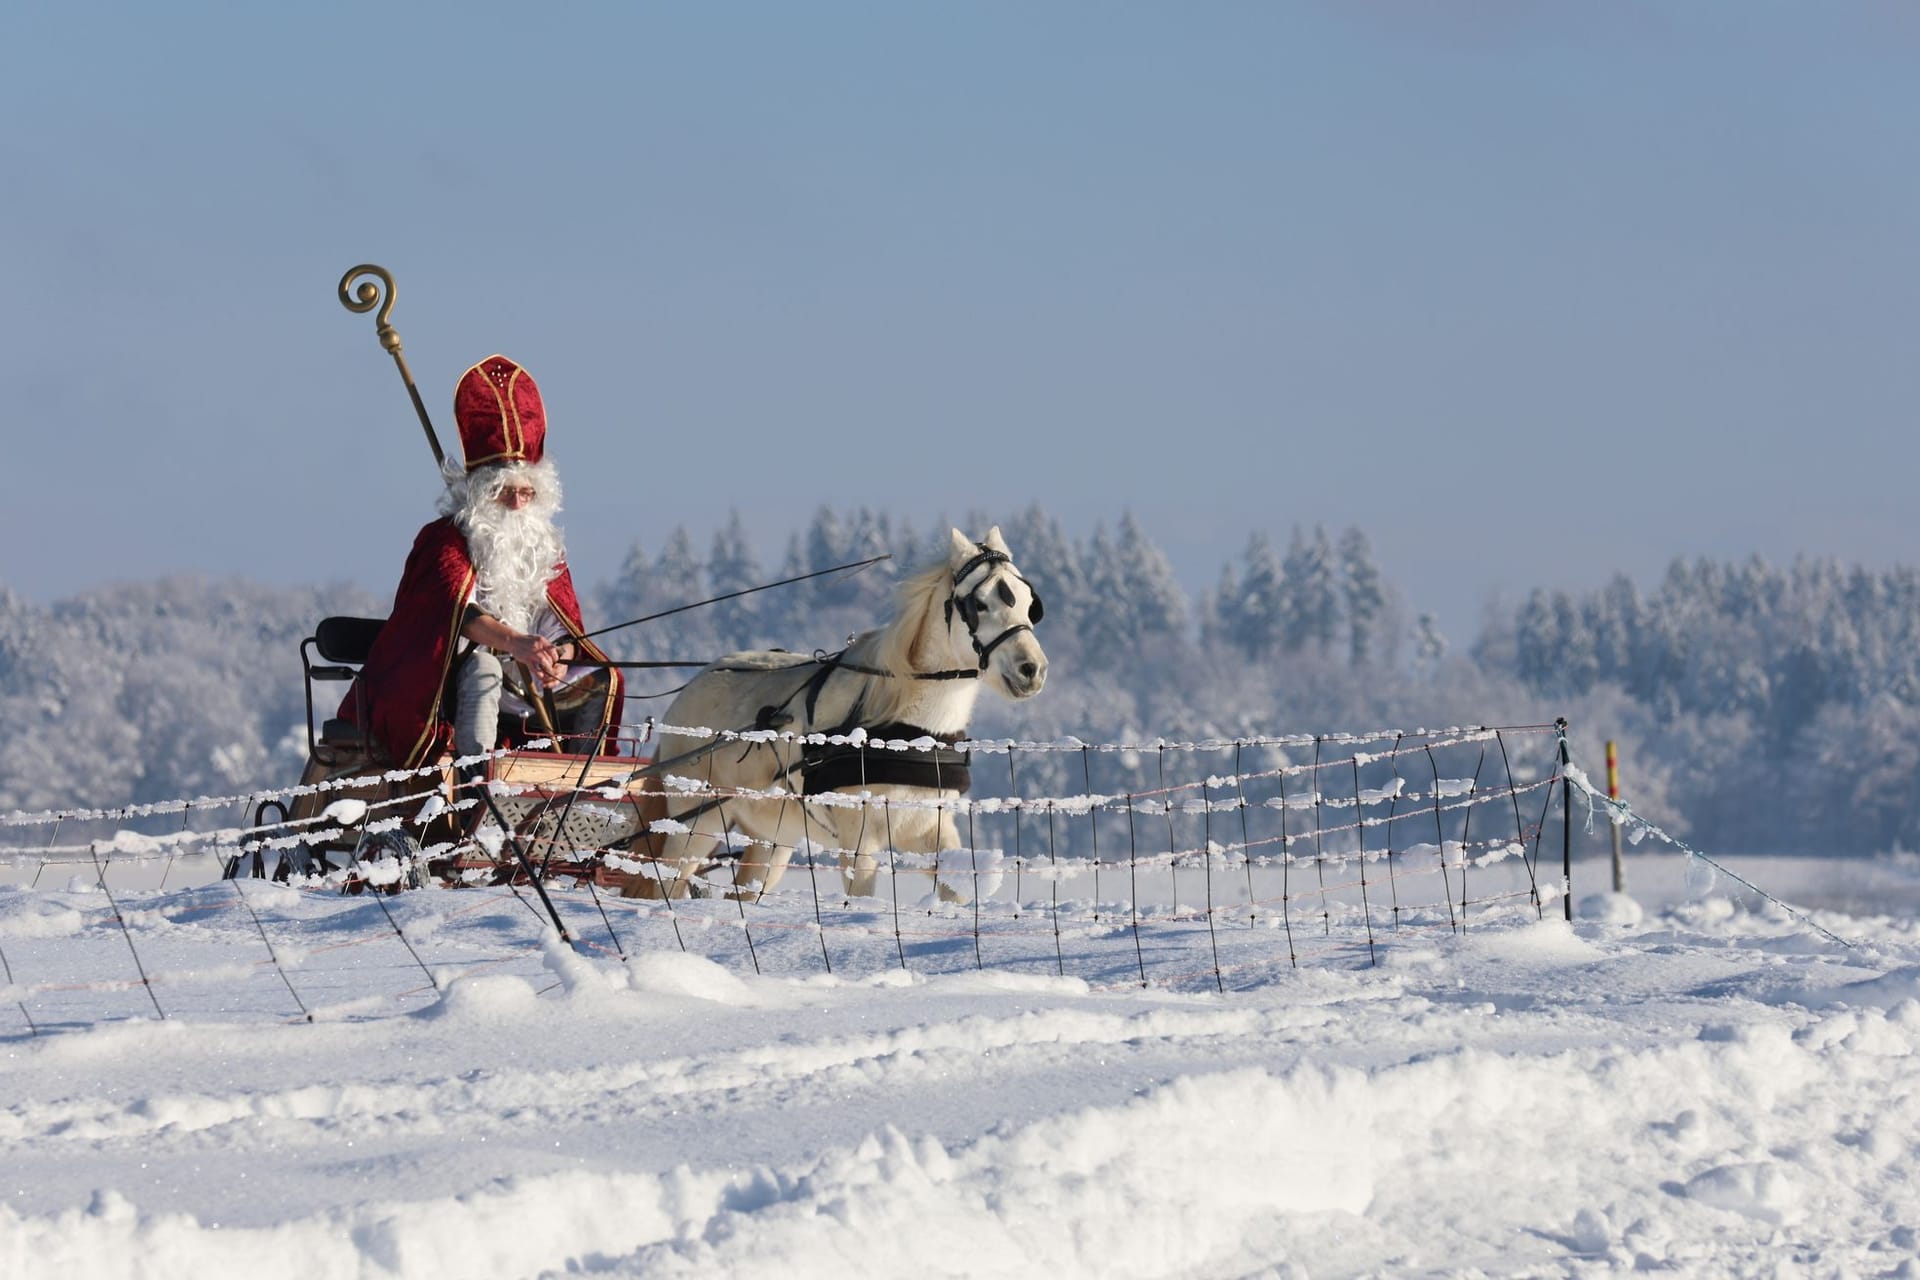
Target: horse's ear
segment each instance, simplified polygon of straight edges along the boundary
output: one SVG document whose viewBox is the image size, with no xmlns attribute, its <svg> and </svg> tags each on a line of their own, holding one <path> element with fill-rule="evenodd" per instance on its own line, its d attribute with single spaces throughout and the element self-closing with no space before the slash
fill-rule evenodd
<svg viewBox="0 0 1920 1280">
<path fill-rule="evenodd" d="M 1009 555 L 1009 550 L 998 525 L 991 527 L 981 545 L 990 550 L 1003 555 Z"/>
<path fill-rule="evenodd" d="M 977 550 L 977 545 L 957 528 L 951 528 L 950 563 L 956 569 L 973 557 Z"/>
</svg>

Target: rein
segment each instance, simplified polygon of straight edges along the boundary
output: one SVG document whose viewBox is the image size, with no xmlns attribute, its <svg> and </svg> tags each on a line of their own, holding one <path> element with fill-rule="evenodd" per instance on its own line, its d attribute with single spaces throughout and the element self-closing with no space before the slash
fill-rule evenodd
<svg viewBox="0 0 1920 1280">
<path fill-rule="evenodd" d="M 768 704 L 760 708 L 752 728 L 757 731 L 782 728 L 793 719 L 787 709 L 794 699 L 804 693 L 807 721 L 812 722 L 820 693 L 835 671 L 845 671 L 885 679 L 903 678 L 921 680 L 977 679 L 980 673 L 974 669 L 949 669 L 931 672 L 911 672 L 903 676 L 888 670 L 845 661 L 846 648 L 830 654 L 817 649 L 810 659 L 803 659 L 793 666 L 813 665 L 818 669 L 778 704 Z M 735 667 L 713 665 L 708 670 L 736 673 L 758 673 L 767 669 L 747 666 Z M 844 726 L 828 732 L 842 733 L 855 726 L 864 703 L 864 696 L 856 701 L 852 717 Z"/>
</svg>

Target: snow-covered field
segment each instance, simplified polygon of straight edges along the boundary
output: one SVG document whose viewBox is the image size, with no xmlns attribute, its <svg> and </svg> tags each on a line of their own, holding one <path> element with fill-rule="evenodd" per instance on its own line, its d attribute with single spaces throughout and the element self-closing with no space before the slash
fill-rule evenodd
<svg viewBox="0 0 1920 1280">
<path fill-rule="evenodd" d="M 1852 946 L 1672 854 L 1633 853 L 1629 901 L 1602 894 L 1604 864 L 1576 869 L 1583 918 L 1570 926 L 1519 897 L 1477 910 L 1461 931 L 1432 909 L 1361 921 L 1337 899 L 1330 923 L 1294 918 L 1295 967 L 1284 928 L 1255 912 L 1205 923 L 1162 902 L 1140 915 L 1081 896 L 974 909 L 909 902 L 903 915 L 827 894 L 820 929 L 803 886 L 768 904 L 634 902 L 557 894 L 578 945 L 560 944 L 530 901 L 499 888 L 348 897 L 176 872 L 164 892 L 109 880 L 133 947 L 89 869 L 0 887 L 2 1096 L 0 1274 L 7 1277 L 444 1276 L 1146 1276 L 1587 1275 L 1640 1268 L 1690 1276 L 1920 1274 L 1920 870 L 1911 859 L 1750 860 L 1731 864 Z"/>
</svg>

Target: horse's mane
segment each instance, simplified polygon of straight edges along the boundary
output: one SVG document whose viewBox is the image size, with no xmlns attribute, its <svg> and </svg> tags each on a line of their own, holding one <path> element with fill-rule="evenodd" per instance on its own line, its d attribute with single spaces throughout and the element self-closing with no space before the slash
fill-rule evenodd
<svg viewBox="0 0 1920 1280">
<path fill-rule="evenodd" d="M 874 654 L 878 666 L 894 674 L 894 678 L 869 691 L 868 713 L 877 720 L 889 719 L 911 698 L 925 694 L 909 676 L 917 669 L 914 648 L 929 614 L 942 608 L 951 589 L 950 572 L 946 563 L 938 563 L 902 581 L 896 591 L 897 606 L 895 617 L 874 635 Z"/>
</svg>

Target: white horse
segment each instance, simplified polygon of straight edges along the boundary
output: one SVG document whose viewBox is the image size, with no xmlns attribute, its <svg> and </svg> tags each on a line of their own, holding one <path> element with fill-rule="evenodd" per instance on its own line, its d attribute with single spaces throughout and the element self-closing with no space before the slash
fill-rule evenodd
<svg viewBox="0 0 1920 1280">
<path fill-rule="evenodd" d="M 884 628 L 859 635 L 841 653 L 809 657 L 775 650 L 730 653 L 703 669 L 674 700 L 664 719 L 677 729 L 780 730 L 771 741 L 728 741 L 716 748 L 706 736 L 663 733 L 655 759 L 689 758 L 666 772 L 706 784 L 700 792 L 668 787 L 667 815 L 686 828 L 653 841 L 660 864 L 675 868 L 670 885 L 643 873 L 626 890 L 633 897 L 682 892 L 697 869 L 726 855 L 729 830 L 748 839 L 734 877 L 736 895 L 772 890 L 802 838 L 838 851 L 848 893 L 872 894 L 881 850 L 928 855 L 960 847 L 952 806 L 934 807 L 935 800 L 954 801 L 967 787 L 966 757 L 947 749 L 895 752 L 801 745 L 788 735 L 846 735 L 858 728 L 881 740 L 934 738 L 944 746 L 963 738 L 982 684 L 1015 701 L 1031 697 L 1045 684 L 1048 662 L 1033 630 L 1043 606 L 1015 565 L 997 525 L 978 543 L 953 529 L 948 560 L 902 582 L 897 615 Z M 803 797 L 827 792 L 873 797 L 865 804 L 804 803 Z M 918 802 L 895 808 L 897 798 Z"/>
</svg>

